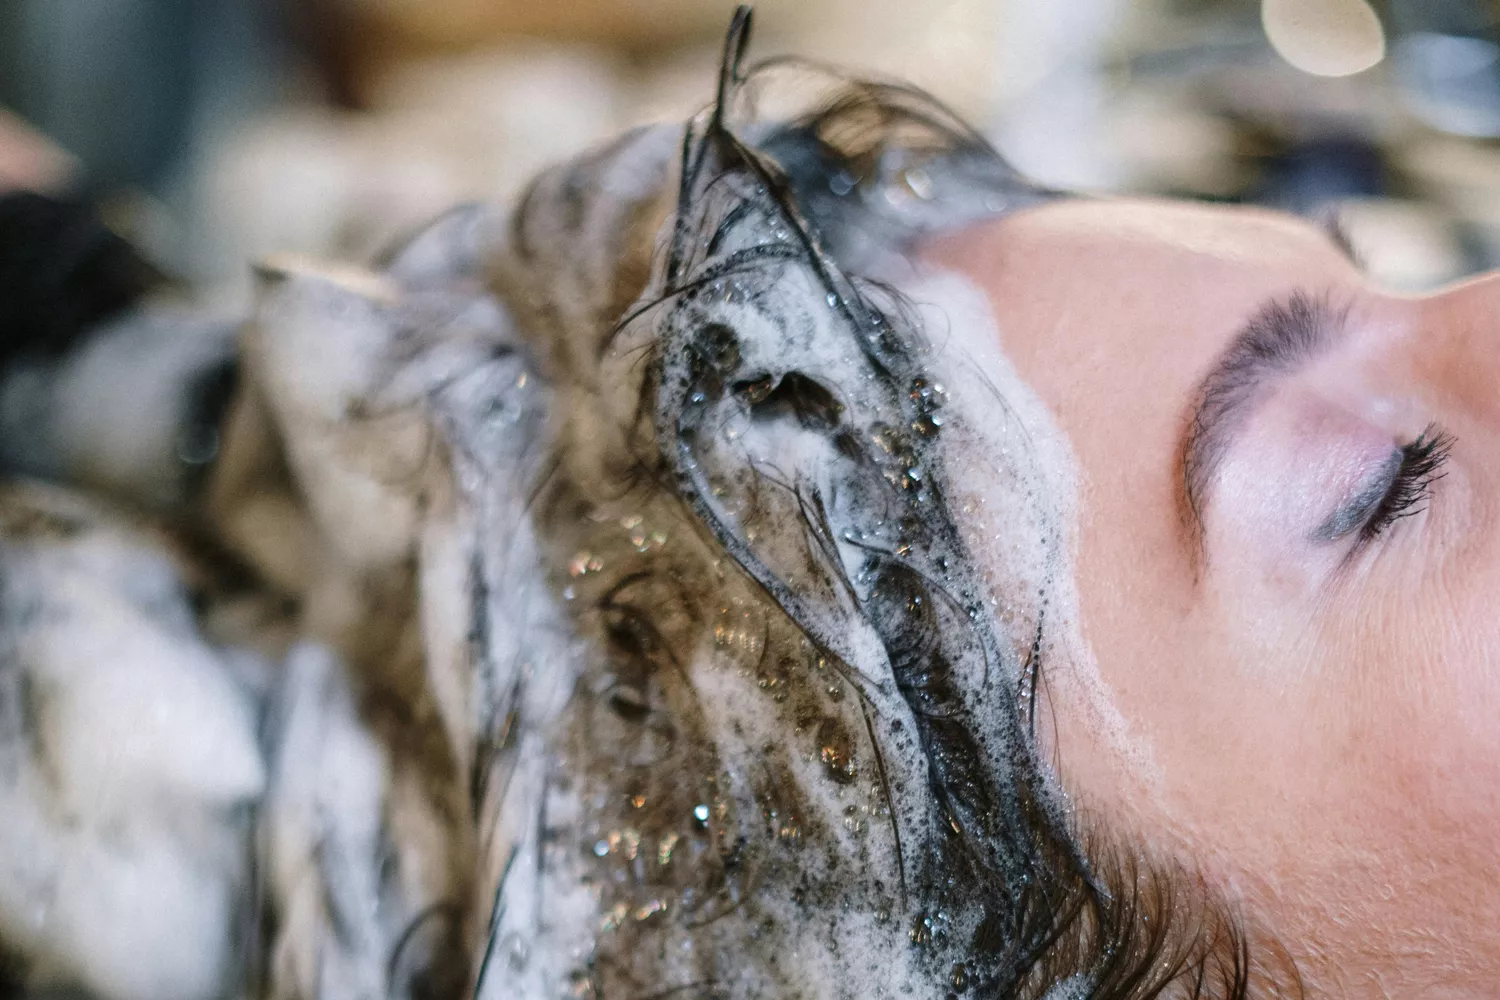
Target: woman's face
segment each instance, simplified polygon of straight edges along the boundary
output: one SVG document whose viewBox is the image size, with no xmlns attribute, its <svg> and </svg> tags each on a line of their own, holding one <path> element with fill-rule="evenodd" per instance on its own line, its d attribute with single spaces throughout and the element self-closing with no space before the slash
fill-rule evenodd
<svg viewBox="0 0 1500 1000">
<path fill-rule="evenodd" d="M 1328 234 L 1300 220 L 1264 211 L 1137 201 L 1070 201 L 1027 211 L 930 245 L 927 257 L 966 274 L 991 297 L 1008 356 L 1048 405 L 1070 440 L 1081 473 L 1076 558 L 1081 633 L 1097 664 L 1051 664 L 1051 740 L 1068 793 L 1111 828 L 1186 858 L 1284 944 L 1312 984 L 1355 995 L 1447 996 L 1487 991 L 1500 971 L 1500 519 L 1500 274 L 1411 299 L 1375 288 Z M 1124 719 L 1125 739 L 1104 738 L 1100 712 Z M 1099 685 L 1070 675 L 1097 669 Z"/>
</svg>

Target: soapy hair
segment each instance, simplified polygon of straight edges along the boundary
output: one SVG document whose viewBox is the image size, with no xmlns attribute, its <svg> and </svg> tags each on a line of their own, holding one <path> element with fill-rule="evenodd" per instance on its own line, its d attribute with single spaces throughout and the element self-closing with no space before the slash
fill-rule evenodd
<svg viewBox="0 0 1500 1000">
<path fill-rule="evenodd" d="M 1049 646 L 1045 580 L 1022 578 L 1014 603 L 1022 623 L 999 626 L 981 568 L 964 540 L 949 440 L 961 426 L 1004 399 L 952 399 L 943 358 L 899 287 L 920 238 L 1055 197 L 1014 172 L 979 135 L 925 94 L 899 84 L 854 81 L 806 63 L 780 59 L 741 71 L 750 15 L 742 8 L 729 35 L 717 100 L 682 132 L 647 129 L 540 177 L 513 213 L 491 276 L 550 395 L 550 446 L 528 489 L 527 522 L 539 539 L 539 570 L 575 638 L 567 669 L 541 662 L 490 681 L 500 739 L 478 757 L 481 816 L 505 803 L 528 816 L 496 859 L 478 996 L 680 997 L 1244 997 L 1287 964 L 1253 952 L 1243 922 L 1190 870 L 1071 812 L 1037 749 L 1034 724 Z M 522 691 L 541 677 L 570 693 L 544 709 Z M 528 773 L 518 746 L 537 735 L 552 755 Z M 788 94 L 813 111 L 785 111 Z"/>
<path fill-rule="evenodd" d="M 730 31 L 716 100 L 687 126 L 644 129 L 542 174 L 509 213 L 463 208 L 355 277 L 263 268 L 260 308 L 241 340 L 242 383 L 278 422 L 273 472 L 295 484 L 309 524 L 353 565 L 351 591 L 375 596 L 350 648 L 294 647 L 266 700 L 264 794 L 247 778 L 232 803 L 255 801 L 258 849 L 250 871 L 231 866 L 198 897 L 233 899 L 251 934 L 249 993 L 278 998 L 408 997 L 540 1000 L 1237 997 L 1298 992 L 1293 969 L 1190 869 L 1071 807 L 1037 744 L 1067 553 L 1022 408 L 918 303 L 912 251 L 921 239 L 1061 196 L 1023 179 L 971 128 L 922 92 L 787 59 L 741 68 L 751 20 L 741 9 Z M 54 357 L 142 295 L 151 278 L 110 239 L 46 215 L 12 332 L 0 355 Z M 217 956 L 185 944 L 142 965 L 167 981 L 218 981 L 241 949 Z M 1007 541 L 982 558 L 971 547 L 975 469 L 996 480 L 982 515 Z M 0 952 L 0 994 L 42 950 L 8 940 Z M 418 412 L 431 423 L 405 451 L 382 418 Z M 37 202 L 0 210 L 0 236 L 31 233 Z M 116 978 L 89 984 L 125 997 L 164 992 Z M 273 477 L 252 461 L 239 489 L 258 496 Z M 0 751 L 23 742 L 0 716 Z M 12 656 L 0 687 L 26 679 Z"/>
</svg>

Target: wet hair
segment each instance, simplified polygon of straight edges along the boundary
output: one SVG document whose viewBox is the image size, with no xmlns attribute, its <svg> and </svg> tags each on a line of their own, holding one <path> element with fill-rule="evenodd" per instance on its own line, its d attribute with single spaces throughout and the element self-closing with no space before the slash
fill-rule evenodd
<svg viewBox="0 0 1500 1000">
<path fill-rule="evenodd" d="M 473 786 L 481 816 L 498 815 L 484 889 L 489 922 L 478 996 L 679 997 L 1243 997 L 1255 990 L 1297 992 L 1294 969 L 1268 944 L 1253 953 L 1247 927 L 1193 870 L 1077 815 L 1038 756 L 1035 716 L 1051 647 L 1044 579 L 1014 597 L 1023 626 L 1001 629 L 982 569 L 964 539 L 948 441 L 971 408 L 952 396 L 917 311 L 897 288 L 921 237 L 1058 196 L 1024 180 L 975 132 L 931 98 L 903 84 L 853 81 L 800 61 L 774 60 L 741 70 L 750 14 L 741 8 L 730 31 L 717 100 L 682 132 L 645 130 L 539 177 L 512 215 L 491 275 L 541 385 L 534 406 L 551 414 L 546 450 L 527 452 L 524 512 L 557 615 L 529 610 L 497 623 L 496 572 L 476 569 L 477 646 L 510 651 L 482 657 L 478 686 L 491 700 Z M 814 110 L 759 118 L 790 91 Z"/>
</svg>

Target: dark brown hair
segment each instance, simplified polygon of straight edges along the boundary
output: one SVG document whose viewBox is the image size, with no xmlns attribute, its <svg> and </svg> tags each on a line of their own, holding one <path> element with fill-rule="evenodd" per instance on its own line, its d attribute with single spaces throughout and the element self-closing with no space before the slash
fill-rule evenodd
<svg viewBox="0 0 1500 1000">
<path fill-rule="evenodd" d="M 591 644 L 557 740 L 560 778 L 584 810 L 554 829 L 561 848 L 548 876 L 595 892 L 604 921 L 564 979 L 577 994 L 605 998 L 714 996 L 1241 997 L 1275 977 L 1296 984 L 1289 962 L 1252 955 L 1248 930 L 1191 868 L 1153 854 L 1070 811 L 1035 746 L 1035 707 L 1046 678 L 1046 593 L 1023 594 L 1034 638 L 1018 647 L 997 629 L 977 563 L 963 542 L 944 456 L 951 409 L 919 322 L 890 277 L 922 236 L 1058 196 L 1024 180 L 981 137 L 931 98 L 902 84 L 852 81 L 801 61 L 775 60 L 741 72 L 751 15 L 742 7 L 730 31 L 717 101 L 681 134 L 675 201 L 663 206 L 659 185 L 611 181 L 670 173 L 662 145 L 643 132 L 539 178 L 512 218 L 496 279 L 563 414 L 533 510 L 571 619 Z M 768 89 L 811 92 L 815 110 L 764 121 L 753 111 Z M 543 876 L 506 867 L 495 908 L 507 907 L 506 880 Z M 842 823 L 825 805 L 844 802 Z"/>
</svg>

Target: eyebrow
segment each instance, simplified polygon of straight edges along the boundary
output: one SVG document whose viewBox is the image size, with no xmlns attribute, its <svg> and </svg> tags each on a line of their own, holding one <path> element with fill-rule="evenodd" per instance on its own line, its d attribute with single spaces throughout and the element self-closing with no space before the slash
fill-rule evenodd
<svg viewBox="0 0 1500 1000">
<path fill-rule="evenodd" d="M 1297 291 L 1288 296 L 1265 303 L 1236 334 L 1198 384 L 1184 438 L 1181 455 L 1183 493 L 1190 522 L 1201 549 L 1203 524 L 1202 516 L 1210 496 L 1213 479 L 1234 438 L 1272 383 L 1289 376 L 1328 350 L 1344 327 L 1348 309 L 1335 309 L 1326 297 Z"/>
</svg>

